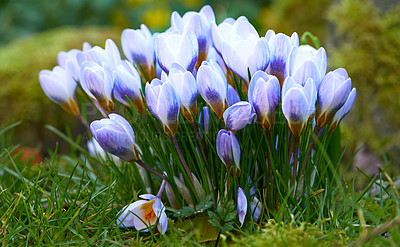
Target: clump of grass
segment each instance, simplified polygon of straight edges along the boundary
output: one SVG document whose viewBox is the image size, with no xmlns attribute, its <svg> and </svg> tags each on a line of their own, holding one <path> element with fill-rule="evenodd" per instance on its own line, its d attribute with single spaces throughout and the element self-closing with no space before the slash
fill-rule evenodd
<svg viewBox="0 0 400 247">
<path fill-rule="evenodd" d="M 321 211 L 328 210 L 329 217 L 324 217 L 325 213 L 319 212 L 307 212 L 307 205 L 297 207 L 295 211 L 283 207 L 275 213 L 273 221 L 265 217 L 262 223 L 249 227 L 252 223 L 243 228 L 234 223 L 231 230 L 221 234 L 218 228 L 211 225 L 206 212 L 179 217 L 172 209 L 167 208 L 169 223 L 167 234 L 162 235 L 151 228 L 149 233 L 139 232 L 132 228 L 121 229 L 115 226 L 117 215 L 123 206 L 137 199 L 134 193 L 134 184 L 125 184 L 131 178 L 118 175 L 118 171 L 129 171 L 129 163 L 118 167 L 109 160 L 104 164 L 89 156 L 79 144 L 83 136 L 74 139 L 65 135 L 73 150 L 70 155 L 59 155 L 56 148 L 44 162 L 35 167 L 20 159 L 20 154 L 13 152 L 16 148 L 12 143 L 13 125 L 0 130 L 0 244 L 5 245 L 91 245 L 180 246 L 218 245 L 251 246 L 328 246 L 342 246 L 347 244 L 372 246 L 393 244 L 400 240 L 399 218 L 400 206 L 396 188 L 389 174 L 382 168 L 380 175 L 370 179 L 370 183 L 360 192 L 355 192 L 354 187 L 355 176 L 350 181 L 340 180 L 343 184 L 328 193 L 324 191 L 317 191 L 308 200 L 320 207 Z M 314 215 L 314 223 L 306 223 L 299 215 Z M 374 184 L 375 193 L 369 192 Z M 291 215 L 286 219 L 281 216 Z M 385 184 L 383 180 L 391 180 Z"/>
</svg>

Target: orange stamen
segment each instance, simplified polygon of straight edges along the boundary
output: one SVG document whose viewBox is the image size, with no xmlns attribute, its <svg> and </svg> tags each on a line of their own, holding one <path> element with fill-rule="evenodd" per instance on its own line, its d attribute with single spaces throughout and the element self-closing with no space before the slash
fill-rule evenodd
<svg viewBox="0 0 400 247">
<path fill-rule="evenodd" d="M 155 200 L 152 200 L 148 202 L 141 205 L 141 209 L 144 209 L 145 211 L 144 217 L 144 221 L 146 221 L 151 220 L 154 216 L 155 218 L 155 213 L 153 209 L 153 205 L 155 202 Z"/>
</svg>

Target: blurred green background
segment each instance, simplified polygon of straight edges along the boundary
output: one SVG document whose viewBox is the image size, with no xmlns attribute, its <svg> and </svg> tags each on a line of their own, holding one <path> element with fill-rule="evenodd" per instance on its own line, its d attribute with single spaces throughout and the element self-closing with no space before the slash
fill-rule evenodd
<svg viewBox="0 0 400 247">
<path fill-rule="evenodd" d="M 346 68 L 358 92 L 356 101 L 352 110 L 342 123 L 342 145 L 347 148 L 345 160 L 351 160 L 355 151 L 364 144 L 364 148 L 355 156 L 355 164 L 373 174 L 376 170 L 376 163 L 381 163 L 385 154 L 394 168 L 400 165 L 400 68 L 400 4 L 394 0 L 316 0 L 250 0 L 246 1 L 236 0 L 205 1 L 199 0 L 166 1 L 154 0 L 1 0 L 0 5 L 0 94 L 0 125 L 3 126 L 22 119 L 22 124 L 17 128 L 16 141 L 32 147 L 40 147 L 42 151 L 54 147 L 55 136 L 43 127 L 48 123 L 64 130 L 66 125 L 77 126 L 72 128 L 75 132 L 81 131 L 79 123 L 46 98 L 39 85 L 38 74 L 41 69 L 50 69 L 56 65 L 57 52 L 81 47 L 84 41 L 103 46 L 106 39 L 112 37 L 119 45 L 120 33 L 125 27 L 138 28 L 141 23 L 145 23 L 153 31 L 164 31 L 169 25 L 169 18 L 172 11 L 176 10 L 181 14 L 189 10 L 197 11 L 205 4 L 210 4 L 214 10 L 219 24 L 225 17 L 247 16 L 262 36 L 269 29 L 290 35 L 294 30 L 301 36 L 303 32 L 309 31 L 320 38 L 322 45 L 326 48 L 328 57 L 328 71 L 340 67 Z"/>
</svg>

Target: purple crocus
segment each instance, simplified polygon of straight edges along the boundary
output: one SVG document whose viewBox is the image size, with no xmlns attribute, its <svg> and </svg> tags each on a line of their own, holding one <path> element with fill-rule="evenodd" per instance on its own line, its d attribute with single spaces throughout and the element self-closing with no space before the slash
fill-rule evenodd
<svg viewBox="0 0 400 247">
<path fill-rule="evenodd" d="M 108 152 L 112 154 L 117 156 L 126 161 L 131 162 L 138 160 L 138 148 L 135 142 L 135 138 L 133 130 L 131 126 L 127 120 L 121 116 L 117 114 L 110 114 L 109 118 L 93 121 L 90 125 L 90 130 L 94 138 L 103 149 Z"/>
<path fill-rule="evenodd" d="M 164 132 L 171 137 L 174 136 L 178 128 L 178 119 L 180 107 L 180 100 L 179 96 L 174 87 L 168 78 L 163 78 L 167 81 L 162 81 L 158 79 L 153 79 L 151 83 L 147 83 L 145 89 L 145 94 L 147 102 L 149 109 L 156 118 L 163 124 Z"/>
<path fill-rule="evenodd" d="M 225 124 L 227 129 L 234 130 L 239 130 L 243 128 L 248 124 L 249 124 L 253 123 L 256 116 L 253 106 L 248 102 L 244 101 L 239 101 L 241 102 L 236 103 L 228 108 L 224 113 L 223 116 Z"/>
<path fill-rule="evenodd" d="M 257 115 L 257 121 L 261 126 L 267 130 L 271 129 L 275 119 L 275 112 L 279 104 L 280 100 L 280 85 L 278 80 L 276 76 L 269 75 L 263 71 L 258 71 L 252 78 L 249 87 L 248 95 L 248 99 L 250 103 L 254 108 Z"/>
<path fill-rule="evenodd" d="M 240 154 L 241 156 L 240 146 L 238 141 L 235 136 L 233 132 L 222 129 L 223 130 L 220 130 L 217 136 L 216 146 L 217 148 L 217 153 L 219 157 L 226 166 L 228 170 L 230 169 L 233 164 L 235 164 L 237 169 L 240 169 Z"/>
</svg>

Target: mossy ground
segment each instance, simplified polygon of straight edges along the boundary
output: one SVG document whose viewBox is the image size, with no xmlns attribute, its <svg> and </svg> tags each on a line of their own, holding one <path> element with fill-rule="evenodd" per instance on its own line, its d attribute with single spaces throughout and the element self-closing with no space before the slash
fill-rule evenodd
<svg viewBox="0 0 400 247">
<path fill-rule="evenodd" d="M 55 143 L 55 137 L 45 130 L 44 125 L 49 124 L 64 128 L 66 124 L 76 126 L 77 122 L 44 94 L 40 86 L 38 76 L 39 72 L 44 69 L 52 69 L 57 63 L 57 54 L 61 51 L 67 51 L 74 48 L 78 49 L 82 49 L 82 44 L 86 41 L 93 45 L 97 45 L 104 47 L 105 39 L 110 38 L 119 44 L 120 32 L 111 28 L 89 27 L 83 28 L 64 27 L 40 33 L 30 37 L 15 41 L 7 45 L 0 48 L 0 112 L 2 112 L 0 119 L 0 124 L 7 125 L 19 121 L 23 123 L 17 128 L 16 137 L 16 141 L 36 147 L 41 141 L 45 149 L 49 147 L 48 143 Z"/>
</svg>

